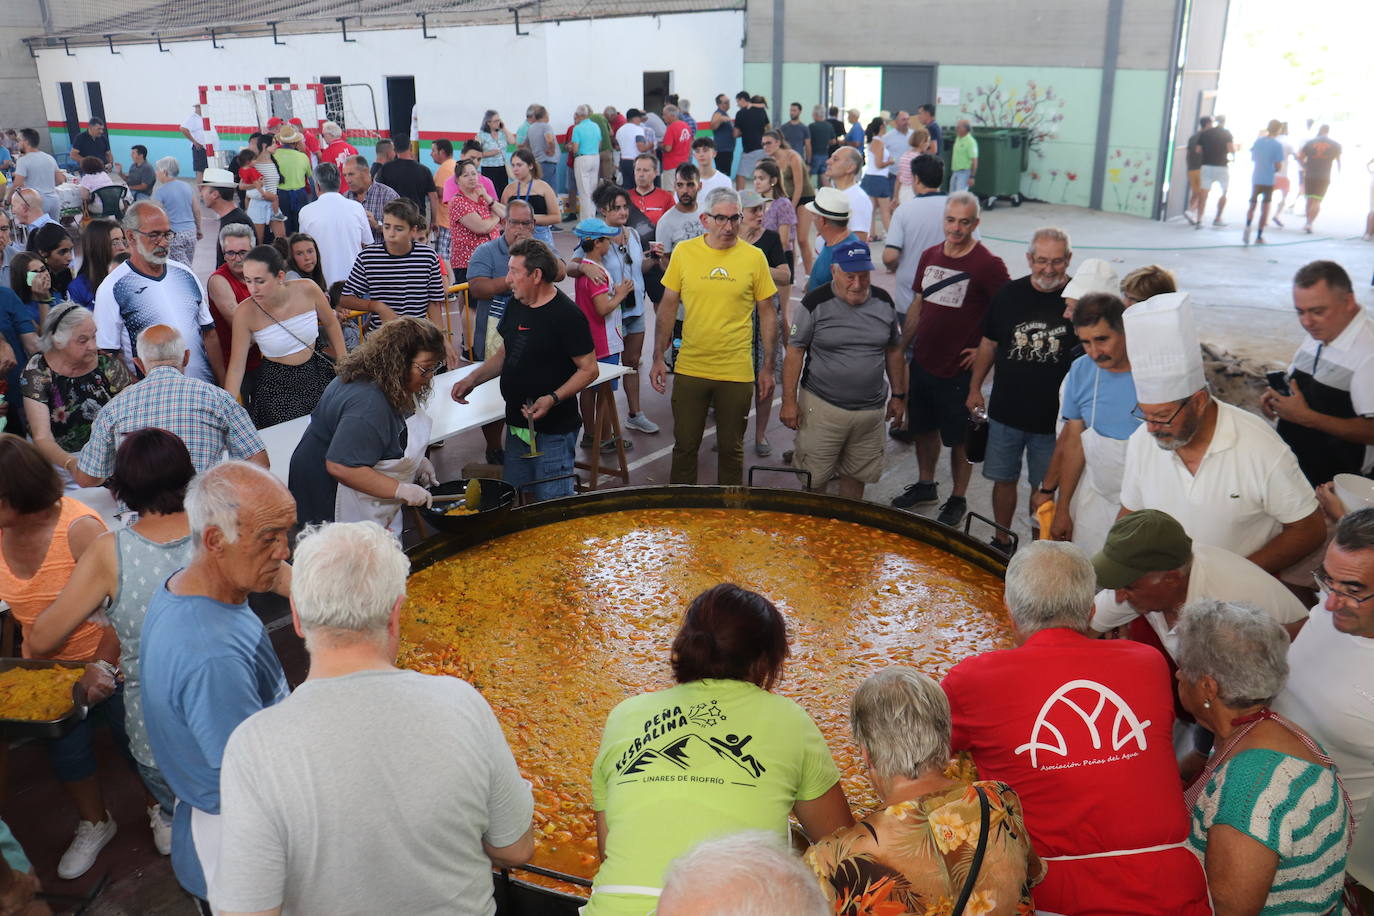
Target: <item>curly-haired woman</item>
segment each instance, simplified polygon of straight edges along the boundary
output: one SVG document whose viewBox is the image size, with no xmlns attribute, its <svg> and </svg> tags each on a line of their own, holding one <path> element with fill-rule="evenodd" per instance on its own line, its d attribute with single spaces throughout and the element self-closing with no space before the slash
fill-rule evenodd
<svg viewBox="0 0 1374 916">
<path fill-rule="evenodd" d="M 428 505 L 431 495 L 414 480 L 432 478 L 433 470 L 423 453 L 429 436 L 422 407 L 445 355 L 442 333 L 427 320 L 408 317 L 385 323 L 338 363 L 338 377 L 328 385 L 292 457 L 288 485 L 297 502 L 298 521 L 302 524 L 336 521 L 374 520 L 386 526 L 402 504 Z"/>
</svg>

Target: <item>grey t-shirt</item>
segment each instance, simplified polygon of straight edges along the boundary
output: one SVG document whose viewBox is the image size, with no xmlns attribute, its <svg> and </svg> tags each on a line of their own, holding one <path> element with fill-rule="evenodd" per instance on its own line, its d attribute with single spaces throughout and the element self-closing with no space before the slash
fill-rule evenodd
<svg viewBox="0 0 1374 916">
<path fill-rule="evenodd" d="M 700 219 L 700 205 L 696 209 L 685 213 L 675 206 L 665 212 L 655 227 L 655 240 L 663 244 L 666 254 L 671 252 L 677 244 L 702 235 L 705 231 Z"/>
<path fill-rule="evenodd" d="M 788 145 L 800 155 L 805 155 L 805 145 L 810 137 L 810 129 L 806 124 L 799 122 L 795 123 L 789 120 L 782 125 L 780 130 Z"/>
<path fill-rule="evenodd" d="M 881 137 L 884 145 L 884 157 L 893 161 L 894 165 L 889 167 L 888 174 L 896 176 L 896 163 L 906 151 L 910 149 L 910 132 L 904 133 L 891 129 Z"/>
<path fill-rule="evenodd" d="M 156 176 L 154 167 L 145 161 L 143 164 L 130 166 L 126 171 L 126 180 L 131 189 L 136 185 L 147 185 L 142 190 L 133 190 L 134 199 L 145 199 L 150 196 L 155 186 Z"/>
<path fill-rule="evenodd" d="M 542 162 L 550 162 L 556 165 L 558 157 L 557 141 L 555 136 L 553 145 L 554 149 L 551 154 L 548 150 L 548 138 L 553 134 L 549 122 L 543 121 L 536 121 L 529 125 L 526 137 L 529 148 L 536 158 Z M 544 179 L 549 180 L 554 176 L 546 174 Z"/>
<path fill-rule="evenodd" d="M 881 408 L 887 400 L 886 351 L 900 342 L 900 330 L 893 301 L 887 292 L 875 286 L 866 302 L 856 307 L 835 296 L 829 283 L 809 292 L 802 300 L 802 308 L 794 311 L 792 332 L 787 346 L 807 350 L 801 384 L 809 392 L 842 409 L 857 410 Z"/>
<path fill-rule="evenodd" d="M 250 717 L 235 730 L 226 747 L 221 772 L 222 847 L 210 899 L 217 911 L 256 912 L 281 906 L 283 914 L 330 913 L 464 914 L 487 916 L 496 913 L 490 865 L 481 842 L 500 848 L 518 842 L 532 823 L 533 802 L 530 784 L 523 779 L 495 716 L 479 692 L 462 680 L 391 669 L 306 681 L 285 701 Z"/>
<path fill-rule="evenodd" d="M 196 224 L 194 212 L 193 194 L 190 185 L 177 179 L 172 180 L 156 185 L 153 192 L 153 198 L 165 209 L 170 224 L 170 228 L 179 234 L 196 232 Z"/>
<path fill-rule="evenodd" d="M 20 156 L 16 161 L 15 174 L 25 178 L 25 187 L 34 189 L 47 198 L 56 197 L 55 184 L 55 174 L 58 168 L 56 160 L 49 154 L 39 149 Z"/>
</svg>

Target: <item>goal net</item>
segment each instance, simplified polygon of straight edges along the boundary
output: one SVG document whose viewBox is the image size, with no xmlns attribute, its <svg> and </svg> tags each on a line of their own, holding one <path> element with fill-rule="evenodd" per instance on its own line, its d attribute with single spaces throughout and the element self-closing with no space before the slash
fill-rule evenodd
<svg viewBox="0 0 1374 916">
<path fill-rule="evenodd" d="M 298 117 L 307 130 L 314 132 L 327 120 L 332 120 L 344 129 L 344 136 L 355 146 L 372 146 L 381 135 L 372 86 L 364 84 L 315 83 L 269 83 L 263 84 L 212 85 L 199 87 L 202 116 L 215 142 L 211 147 L 216 164 L 224 166 L 236 151 L 243 148 L 252 134 L 266 129 L 271 118 L 280 118 L 284 122 Z"/>
</svg>

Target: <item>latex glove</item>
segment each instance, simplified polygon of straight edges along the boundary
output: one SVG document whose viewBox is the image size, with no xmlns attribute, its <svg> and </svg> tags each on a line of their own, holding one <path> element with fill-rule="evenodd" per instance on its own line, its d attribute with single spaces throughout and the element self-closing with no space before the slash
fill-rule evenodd
<svg viewBox="0 0 1374 916">
<path fill-rule="evenodd" d="M 413 483 L 400 483 L 395 491 L 394 498 L 399 500 L 410 506 L 420 506 L 431 507 L 433 495 L 425 488 Z"/>
<path fill-rule="evenodd" d="M 425 487 L 436 486 L 439 482 L 436 471 L 431 461 L 427 458 L 422 458 L 416 475 L 415 482 Z"/>
<path fill-rule="evenodd" d="M 115 692 L 117 685 L 114 677 L 101 667 L 91 663 L 86 668 L 81 680 L 88 702 L 92 705 L 103 701 Z"/>
</svg>

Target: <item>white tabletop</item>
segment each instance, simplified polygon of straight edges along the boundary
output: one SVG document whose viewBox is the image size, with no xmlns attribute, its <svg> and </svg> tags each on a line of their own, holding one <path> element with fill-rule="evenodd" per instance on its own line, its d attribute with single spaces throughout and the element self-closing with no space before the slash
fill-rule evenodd
<svg viewBox="0 0 1374 916">
<path fill-rule="evenodd" d="M 505 403 L 499 388 L 499 379 L 493 379 L 477 387 L 469 396 L 467 404 L 460 404 L 452 400 L 449 393 L 453 384 L 475 370 L 479 364 L 472 364 L 440 374 L 434 378 L 433 392 L 424 407 L 433 422 L 430 439 L 431 444 L 505 417 Z M 291 457 L 310 422 L 308 415 L 259 431 L 266 445 L 272 472 L 285 483 L 288 476 Z M 632 370 L 620 365 L 598 363 L 599 375 L 593 387 L 627 374 Z"/>
</svg>

